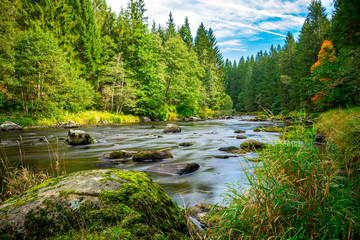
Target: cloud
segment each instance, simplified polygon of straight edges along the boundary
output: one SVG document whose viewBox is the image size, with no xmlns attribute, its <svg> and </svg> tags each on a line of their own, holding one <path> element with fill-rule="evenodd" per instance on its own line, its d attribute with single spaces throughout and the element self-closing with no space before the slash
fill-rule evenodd
<svg viewBox="0 0 360 240">
<path fill-rule="evenodd" d="M 145 0 L 146 15 L 149 17 L 149 25 L 154 20 L 159 24 L 165 26 L 168 19 L 169 13 L 171 11 L 176 24 L 179 28 L 184 22 L 185 17 L 188 17 L 193 36 L 196 36 L 196 30 L 202 21 L 207 28 L 212 28 L 217 39 L 219 46 L 225 47 L 222 52 L 243 52 L 248 49 L 251 42 L 260 42 L 278 41 L 273 44 L 278 44 L 279 40 L 276 40 L 280 37 L 283 38 L 289 30 L 297 36 L 307 13 L 307 8 L 311 0 L 221 0 L 223 1 L 214 0 Z M 106 0 L 112 7 L 118 14 L 122 5 L 126 8 L 128 0 Z M 332 0 L 323 0 L 323 5 L 329 8 L 332 4 Z M 266 34 L 266 40 L 262 35 Z M 241 43 L 238 41 L 241 37 Z"/>
</svg>

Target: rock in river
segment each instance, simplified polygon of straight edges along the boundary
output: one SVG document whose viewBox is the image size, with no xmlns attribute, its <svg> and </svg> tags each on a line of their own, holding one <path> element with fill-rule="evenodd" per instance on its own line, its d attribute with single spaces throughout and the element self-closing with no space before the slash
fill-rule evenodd
<svg viewBox="0 0 360 240">
<path fill-rule="evenodd" d="M 5 131 L 17 131 L 22 130 L 24 129 L 20 126 L 14 123 L 9 121 L 5 121 L 1 126 L 0 124 L 0 130 Z"/>
<path fill-rule="evenodd" d="M 193 145 L 193 143 L 189 142 L 182 142 L 184 143 L 180 143 L 179 146 L 188 147 Z"/>
<path fill-rule="evenodd" d="M 133 157 L 133 161 L 137 162 L 156 161 L 164 159 L 173 158 L 173 156 L 170 152 L 166 151 L 143 151 L 136 153 Z"/>
<path fill-rule="evenodd" d="M 235 130 L 234 133 L 246 133 L 246 131 L 240 130 Z"/>
<path fill-rule="evenodd" d="M 238 135 L 237 134 L 236 139 L 246 139 L 247 137 L 243 135 Z"/>
<path fill-rule="evenodd" d="M 234 146 L 231 146 L 227 147 L 222 147 L 217 150 L 222 151 L 230 152 L 234 150 L 238 150 L 238 148 Z"/>
<path fill-rule="evenodd" d="M 147 169 L 144 171 L 148 172 L 161 175 L 181 175 L 191 173 L 199 169 L 200 168 L 199 164 L 195 163 L 168 163 L 164 164 L 161 164 Z"/>
<path fill-rule="evenodd" d="M 167 124 L 163 132 L 166 133 L 177 133 L 181 132 L 181 128 L 178 126 L 174 124 Z"/>
<path fill-rule="evenodd" d="M 255 150 L 260 149 L 265 147 L 267 146 L 263 143 L 255 140 L 250 140 L 252 139 L 248 140 L 247 140 L 243 142 L 240 146 L 242 149 L 249 150 Z"/>
<path fill-rule="evenodd" d="M 185 239 L 186 231 L 186 223 L 177 205 L 171 200 L 160 186 L 147 177 L 145 173 L 140 173 L 135 171 L 109 170 L 104 169 L 78 172 L 61 177 L 50 179 L 19 196 L 9 199 L 0 205 L 0 235 L 2 239 L 47 239 L 51 238 L 62 239 L 70 232 L 88 234 L 81 231 L 86 226 L 91 226 L 96 222 L 96 227 L 91 230 L 94 235 L 102 239 L 108 239 L 104 230 L 117 231 L 121 230 L 121 236 L 126 236 L 126 239 L 151 239 L 155 236 L 159 239 Z"/>
<path fill-rule="evenodd" d="M 85 131 L 77 130 L 69 130 L 68 135 L 67 142 L 71 145 L 78 145 L 89 144 L 94 143 L 94 139 L 87 133 Z"/>
</svg>

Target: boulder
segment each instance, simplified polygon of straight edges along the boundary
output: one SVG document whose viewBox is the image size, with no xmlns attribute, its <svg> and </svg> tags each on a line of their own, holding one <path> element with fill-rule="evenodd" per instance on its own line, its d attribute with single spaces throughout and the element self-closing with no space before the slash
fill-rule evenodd
<svg viewBox="0 0 360 240">
<path fill-rule="evenodd" d="M 235 130 L 234 133 L 246 133 L 246 131 L 240 130 Z"/>
<path fill-rule="evenodd" d="M 251 150 L 255 150 L 265 148 L 266 146 L 265 144 L 256 140 L 247 140 L 245 141 L 239 146 L 243 149 L 248 150 L 246 151 Z"/>
<path fill-rule="evenodd" d="M 227 147 L 222 147 L 217 150 L 222 151 L 223 151 L 230 152 L 228 151 L 238 150 L 238 148 L 234 146 L 231 146 Z"/>
<path fill-rule="evenodd" d="M 261 129 L 259 128 L 254 128 L 253 131 L 256 132 L 261 132 Z"/>
<path fill-rule="evenodd" d="M 79 145 L 90 144 L 94 143 L 94 139 L 87 133 L 85 131 L 77 130 L 69 130 L 68 135 L 67 142 L 71 145 Z"/>
<path fill-rule="evenodd" d="M 162 175 L 181 175 L 191 173 L 199 169 L 200 168 L 199 164 L 195 163 L 165 163 L 167 164 L 162 164 L 152 167 L 149 168 L 145 170 L 147 172 Z"/>
<path fill-rule="evenodd" d="M 239 155 L 219 155 L 215 156 L 215 158 L 222 159 L 227 159 L 233 157 L 239 157 Z"/>
<path fill-rule="evenodd" d="M 147 117 L 142 117 L 142 121 L 145 122 L 151 122 L 151 119 Z"/>
<path fill-rule="evenodd" d="M 192 116 L 193 117 L 189 117 L 188 120 L 191 121 L 202 121 L 202 119 L 201 118 Z"/>
<path fill-rule="evenodd" d="M 263 128 L 262 131 L 267 132 L 283 132 L 283 129 L 282 128 L 271 126 L 273 127 Z"/>
<path fill-rule="evenodd" d="M 20 131 L 24 129 L 20 126 L 14 123 L 9 121 L 5 121 L 1 126 L 0 124 L 0 130 L 5 131 Z"/>
<path fill-rule="evenodd" d="M 91 236 L 103 239 L 108 239 L 107 231 L 121 231 L 121 236 L 127 239 L 151 239 L 155 236 L 159 239 L 185 239 L 186 233 L 186 223 L 178 207 L 166 194 L 162 188 L 143 173 L 134 171 L 112 170 L 104 169 L 78 172 L 61 177 L 50 179 L 22 194 L 6 201 L 0 207 L 0 233 L 1 239 L 63 239 L 72 234 L 87 239 L 86 234 L 89 234 L 88 227 L 97 226 L 91 230 Z"/>
<path fill-rule="evenodd" d="M 166 151 L 142 151 L 137 153 L 132 157 L 133 161 L 137 162 L 156 161 L 160 160 L 165 159 L 173 158 L 173 156 L 170 152 Z"/>
<path fill-rule="evenodd" d="M 182 142 L 184 143 L 180 143 L 179 146 L 188 147 L 193 145 L 193 143 L 189 142 Z"/>
<path fill-rule="evenodd" d="M 238 135 L 237 134 L 236 139 L 246 139 L 247 137 L 243 135 Z"/>
<path fill-rule="evenodd" d="M 166 133 L 177 133 L 181 132 L 181 128 L 178 126 L 174 124 L 167 124 L 163 132 Z"/>
</svg>

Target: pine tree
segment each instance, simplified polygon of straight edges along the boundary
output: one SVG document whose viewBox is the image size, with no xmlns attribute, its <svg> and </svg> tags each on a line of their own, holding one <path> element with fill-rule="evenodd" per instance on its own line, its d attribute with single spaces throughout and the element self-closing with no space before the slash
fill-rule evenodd
<svg viewBox="0 0 360 240">
<path fill-rule="evenodd" d="M 186 43 L 189 49 L 193 47 L 193 40 L 194 42 L 191 32 L 190 25 L 188 20 L 188 16 L 187 18 L 186 16 L 184 24 L 181 27 L 179 31 L 180 35 L 185 43 Z"/>
<path fill-rule="evenodd" d="M 171 11 L 169 14 L 169 18 L 167 22 L 166 37 L 166 39 L 168 39 L 175 36 L 176 33 L 174 20 L 172 16 L 172 15 Z"/>
</svg>

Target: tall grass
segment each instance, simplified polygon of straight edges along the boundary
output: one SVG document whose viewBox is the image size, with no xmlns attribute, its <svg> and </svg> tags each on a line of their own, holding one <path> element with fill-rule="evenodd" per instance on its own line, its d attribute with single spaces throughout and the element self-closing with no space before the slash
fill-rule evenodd
<svg viewBox="0 0 360 240">
<path fill-rule="evenodd" d="M 0 204 L 8 199 L 21 194 L 31 188 L 35 186 L 52 177 L 62 176 L 66 173 L 65 169 L 64 158 L 63 160 L 64 155 L 60 155 L 58 149 L 54 149 L 45 137 L 47 143 L 50 159 L 51 159 L 49 169 L 45 170 L 46 171 L 33 169 L 26 165 L 26 161 L 25 154 L 24 150 L 20 141 L 18 141 L 19 151 L 19 161 L 14 162 L 10 162 L 7 156 L 5 148 L 2 142 L 0 148 Z"/>
<path fill-rule="evenodd" d="M 360 176 L 355 165 L 345 167 L 343 163 L 357 156 L 353 145 L 346 148 L 339 147 L 329 142 L 325 150 L 321 150 L 312 143 L 316 132 L 315 126 L 300 133 L 294 134 L 297 138 L 290 141 L 278 141 L 273 146 L 269 146 L 261 155 L 262 161 L 255 164 L 253 169 L 246 170 L 246 176 L 243 181 L 230 184 L 226 197 L 229 208 L 223 212 L 217 228 L 209 230 L 209 234 L 215 239 L 360 239 L 360 205 L 359 190 Z M 243 185 L 247 182 L 247 186 Z"/>
</svg>

